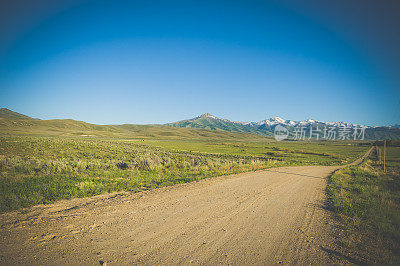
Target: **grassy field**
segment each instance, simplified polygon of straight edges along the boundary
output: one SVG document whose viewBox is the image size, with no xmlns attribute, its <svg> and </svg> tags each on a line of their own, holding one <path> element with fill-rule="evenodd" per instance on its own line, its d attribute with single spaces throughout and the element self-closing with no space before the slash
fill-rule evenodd
<svg viewBox="0 0 400 266">
<path fill-rule="evenodd" d="M 178 141 L 174 140 L 151 140 L 146 143 L 151 146 L 163 148 L 170 151 L 177 151 L 175 150 L 190 152 L 208 154 L 216 153 L 220 154 L 246 156 L 254 156 L 258 158 L 269 158 L 283 162 L 287 165 L 335 165 L 342 164 L 353 161 L 366 151 L 371 144 L 367 142 L 329 142 L 317 141 L 303 142 L 285 141 L 281 142 L 271 141 L 245 141 L 241 140 L 235 141 L 212 141 L 182 140 Z"/>
<path fill-rule="evenodd" d="M 363 164 L 342 169 L 334 174 L 331 178 L 328 186 L 329 204 L 333 211 L 337 214 L 338 220 L 343 230 L 338 238 L 343 251 L 343 255 L 354 258 L 356 262 L 364 264 L 383 264 L 400 265 L 400 148 L 397 143 L 391 142 L 396 145 L 387 147 L 386 173 L 383 172 L 383 167 L 379 155 L 375 150 Z M 378 150 L 382 151 L 382 147 L 378 146 Z"/>
<path fill-rule="evenodd" d="M 368 149 L 369 143 L 275 142 L 270 140 L 238 141 L 213 139 L 205 140 L 163 140 L 105 139 L 74 137 L 50 137 L 3 135 L 0 139 L 0 211 L 8 211 L 39 204 L 49 203 L 62 199 L 91 196 L 111 191 L 138 191 L 198 180 L 209 177 L 288 165 L 324 165 L 345 163 L 353 160 Z"/>
</svg>

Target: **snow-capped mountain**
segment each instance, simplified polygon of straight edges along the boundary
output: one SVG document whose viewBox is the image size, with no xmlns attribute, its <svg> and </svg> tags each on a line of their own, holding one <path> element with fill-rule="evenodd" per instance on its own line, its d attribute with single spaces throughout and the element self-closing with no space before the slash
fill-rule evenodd
<svg viewBox="0 0 400 266">
<path fill-rule="evenodd" d="M 172 124 L 187 122 L 192 121 L 196 121 L 198 122 L 203 120 L 202 124 L 208 124 L 204 122 L 207 121 L 209 122 L 222 121 L 227 123 L 231 123 L 239 125 L 255 127 L 272 127 L 278 124 L 291 127 L 302 126 L 316 125 L 335 126 L 339 127 L 342 126 L 351 127 L 360 126 L 364 126 L 347 122 L 326 122 L 313 119 L 308 119 L 300 121 L 288 120 L 277 116 L 270 118 L 257 122 L 248 122 L 244 121 L 244 122 L 231 121 L 227 119 L 219 118 L 209 113 L 205 113 L 205 114 L 198 116 L 194 118 L 173 123 Z"/>
<path fill-rule="evenodd" d="M 260 125 L 273 126 L 279 124 L 292 127 L 301 126 L 319 125 L 324 126 L 331 126 L 342 127 L 344 126 L 349 127 L 362 126 L 364 127 L 364 125 L 360 125 L 347 122 L 326 122 L 313 119 L 308 119 L 300 121 L 286 120 L 279 117 L 274 117 L 259 122 L 256 124 Z"/>
<path fill-rule="evenodd" d="M 262 126 L 260 125 L 274 126 L 272 125 L 282 124 L 286 125 L 293 126 L 297 123 L 295 122 L 290 120 L 286 120 L 277 116 L 263 120 L 259 122 L 257 122 L 257 125 Z"/>
<path fill-rule="evenodd" d="M 338 128 L 343 127 L 354 128 L 358 127 L 359 128 L 365 126 L 346 122 L 326 122 L 314 119 L 308 119 L 300 121 L 289 120 L 276 116 L 257 122 L 242 122 L 232 121 L 227 119 L 219 118 L 209 113 L 204 114 L 191 119 L 181 121 L 167 124 L 174 127 L 195 128 L 210 130 L 220 130 L 232 132 L 250 133 L 259 135 L 272 136 L 275 128 L 278 124 L 292 130 L 296 127 L 304 127 L 308 128 L 311 126 L 314 128 L 319 127 L 319 129 L 335 127 Z M 400 132 L 398 128 L 394 127 L 381 127 L 375 128 L 366 126 L 368 138 L 371 139 L 380 139 L 384 138 L 391 139 L 400 139 Z"/>
<path fill-rule="evenodd" d="M 337 127 L 344 126 L 348 127 L 363 126 L 363 125 L 354 124 L 346 122 L 326 122 L 313 119 L 308 119 L 300 121 L 289 120 L 281 118 L 281 117 L 276 116 L 274 117 L 263 120 L 259 122 L 233 122 L 236 123 L 240 123 L 244 125 L 272 127 L 279 124 L 282 125 L 291 127 L 302 126 L 318 125 L 325 126 L 335 126 Z"/>
</svg>

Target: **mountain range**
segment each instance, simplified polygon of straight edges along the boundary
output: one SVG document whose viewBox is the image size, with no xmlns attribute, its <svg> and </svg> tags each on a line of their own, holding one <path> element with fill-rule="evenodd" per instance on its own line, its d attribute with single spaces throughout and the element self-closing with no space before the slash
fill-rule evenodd
<svg viewBox="0 0 400 266">
<path fill-rule="evenodd" d="M 257 129 L 257 130 L 264 129 L 269 129 L 277 125 L 283 125 L 288 127 L 307 126 L 313 125 L 326 126 L 333 126 L 338 127 L 342 126 L 351 127 L 361 127 L 372 128 L 368 126 L 354 124 L 346 122 L 325 122 L 312 119 L 309 119 L 301 121 L 286 120 L 277 116 L 270 118 L 257 122 L 241 122 L 231 121 L 226 119 L 222 119 L 214 116 L 208 113 L 204 113 L 206 114 L 190 119 L 181 121 L 167 124 L 176 127 L 188 127 L 210 129 L 218 129 L 218 124 L 222 130 L 222 125 L 226 126 L 231 125 L 235 128 L 241 127 Z"/>
<path fill-rule="evenodd" d="M 321 130 L 325 128 L 329 129 L 334 128 L 338 130 L 345 127 L 351 129 L 357 128 L 358 129 L 365 128 L 365 139 L 375 140 L 376 139 L 400 139 L 400 130 L 398 125 L 386 127 L 374 127 L 355 124 L 347 122 L 327 122 L 311 119 L 300 121 L 287 120 L 277 116 L 257 122 L 240 122 L 219 118 L 214 116 L 209 113 L 204 114 L 194 118 L 167 124 L 170 126 L 182 128 L 193 128 L 211 130 L 222 130 L 232 132 L 251 133 L 266 136 L 273 136 L 274 130 L 277 125 L 283 126 L 291 132 L 300 127 L 309 133 L 310 127 Z"/>
<path fill-rule="evenodd" d="M 365 139 L 369 140 L 392 139 L 400 139 L 400 130 L 399 125 L 386 127 L 374 127 L 358 125 L 346 122 L 326 122 L 310 119 L 299 121 L 287 120 L 276 116 L 257 122 L 238 122 L 216 117 L 208 113 L 189 119 L 162 125 L 135 125 L 131 124 L 117 125 L 98 125 L 70 119 L 61 119 L 43 120 L 30 117 L 10 110 L 5 108 L 0 108 L 0 133 L 13 134 L 65 135 L 86 136 L 119 137 L 150 138 L 221 138 L 244 139 L 269 138 L 273 136 L 275 127 L 280 125 L 285 127 L 292 131 L 297 127 L 329 128 L 334 127 L 338 128 L 342 127 L 355 128 L 365 127 Z"/>
</svg>

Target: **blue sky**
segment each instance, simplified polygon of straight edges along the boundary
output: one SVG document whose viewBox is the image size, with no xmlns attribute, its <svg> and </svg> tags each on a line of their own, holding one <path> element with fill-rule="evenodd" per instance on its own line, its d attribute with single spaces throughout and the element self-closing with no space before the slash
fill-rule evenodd
<svg viewBox="0 0 400 266">
<path fill-rule="evenodd" d="M 309 118 L 330 121 L 347 121 L 370 125 L 400 124 L 400 67 L 398 45 L 399 28 L 395 18 L 400 10 L 392 1 L 382 1 L 378 9 L 372 5 L 350 6 L 315 3 L 302 4 L 298 1 L 74 1 L 65 1 L 61 4 L 53 3 L 59 1 L 39 0 L 33 5 L 33 1 L 2 2 L 0 25 L 0 106 L 41 119 L 68 118 L 101 124 L 139 123 L 165 123 L 189 118 L 208 112 L 220 117 L 243 121 L 257 121 L 277 115 L 287 119 L 298 120 Z M 375 15 L 371 10 L 381 11 Z"/>
</svg>

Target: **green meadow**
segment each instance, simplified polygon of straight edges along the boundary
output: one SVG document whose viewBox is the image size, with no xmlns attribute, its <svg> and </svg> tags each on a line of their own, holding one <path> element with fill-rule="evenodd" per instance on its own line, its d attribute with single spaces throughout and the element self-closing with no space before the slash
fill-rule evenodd
<svg viewBox="0 0 400 266">
<path fill-rule="evenodd" d="M 330 165 L 347 163 L 362 155 L 371 144 L 358 142 L 351 143 L 331 142 L 277 142 L 270 139 L 260 138 L 248 141 L 216 138 L 192 139 L 177 140 L 173 139 L 133 139 L 45 136 L 1 135 L 0 140 L 0 211 L 9 211 L 40 204 L 47 204 L 63 199 L 92 196 L 107 192 L 120 191 L 136 192 L 181 183 L 194 181 L 210 177 L 289 165 Z"/>
<path fill-rule="evenodd" d="M 294 141 L 283 141 L 279 142 L 272 140 L 265 140 L 245 141 L 241 140 L 233 141 L 208 141 L 186 140 L 150 140 L 147 145 L 163 148 L 170 151 L 182 151 L 205 154 L 211 154 L 215 153 L 219 154 L 245 156 L 250 156 L 263 159 L 268 158 L 283 162 L 287 165 L 335 165 L 342 164 L 353 161 L 366 151 L 371 144 L 368 142 L 342 142 L 304 141 L 300 142 Z"/>
</svg>

